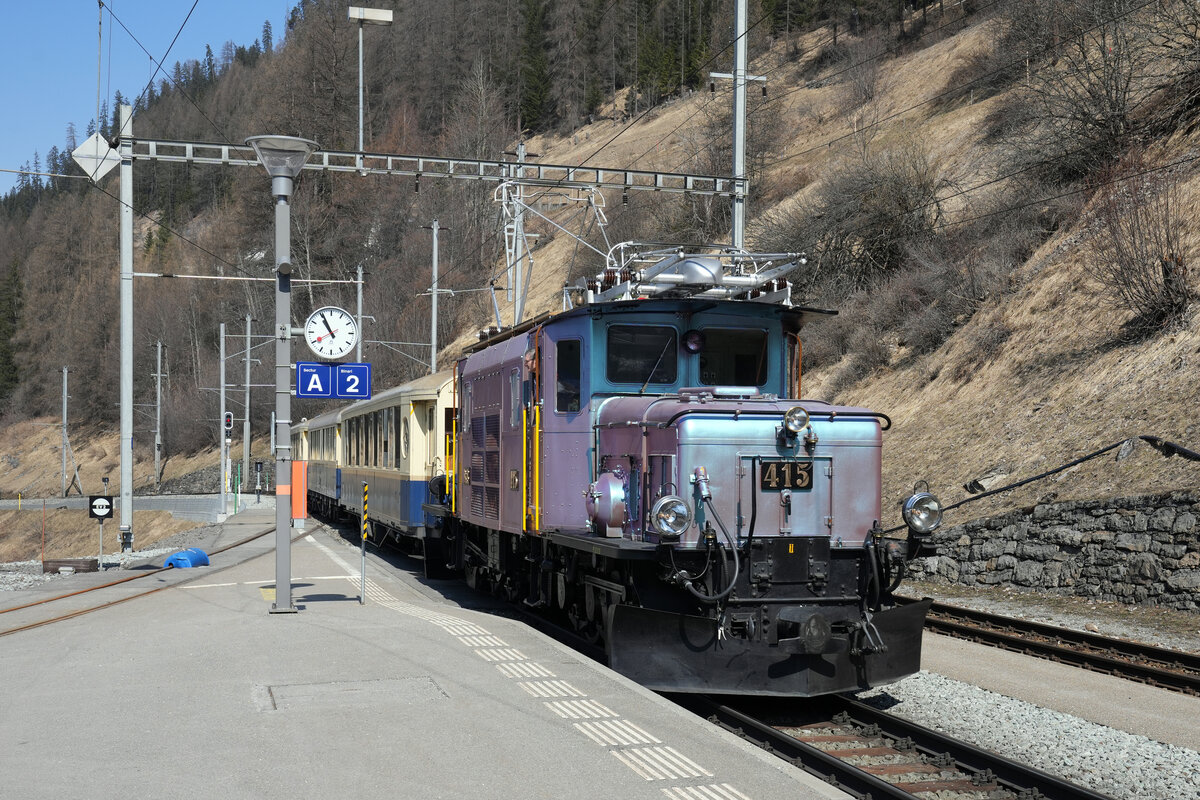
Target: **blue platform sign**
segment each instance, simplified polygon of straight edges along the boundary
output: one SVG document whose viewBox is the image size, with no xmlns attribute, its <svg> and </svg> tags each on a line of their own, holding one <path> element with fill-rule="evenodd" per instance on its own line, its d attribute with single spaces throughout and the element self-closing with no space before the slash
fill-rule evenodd
<svg viewBox="0 0 1200 800">
<path fill-rule="evenodd" d="M 371 395 L 371 363 L 347 363 L 343 364 L 312 362 L 297 362 L 296 398 L 305 398 L 369 399 Z"/>
<path fill-rule="evenodd" d="M 336 364 L 335 396 L 339 398 L 367 399 L 371 398 L 371 364 L 367 363 Z"/>
<path fill-rule="evenodd" d="M 329 364 L 309 362 L 296 362 L 297 372 L 296 394 L 297 398 L 329 398 L 334 397 L 333 365 Z"/>
</svg>

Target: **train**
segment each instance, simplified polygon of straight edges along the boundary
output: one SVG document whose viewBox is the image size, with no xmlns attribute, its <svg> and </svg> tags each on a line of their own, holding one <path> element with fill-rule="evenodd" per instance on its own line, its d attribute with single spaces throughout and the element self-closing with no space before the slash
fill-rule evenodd
<svg viewBox="0 0 1200 800">
<path fill-rule="evenodd" d="M 799 262 L 798 254 L 754 254 L 718 247 L 684 249 L 624 242 L 613 249 L 603 273 L 570 288 L 562 311 L 486 332 L 449 368 L 292 426 L 293 457 L 307 462 L 309 504 L 317 513 L 361 519 L 370 487 L 364 534 L 423 559 L 429 574 L 460 574 L 470 586 L 540 610 L 605 651 L 610 668 L 655 691 L 801 697 L 868 689 L 918 672 L 927 601 L 898 605 L 893 598 L 907 562 L 921 553 L 941 519 L 941 503 L 918 485 L 901 506 L 903 537 L 884 529 L 881 493 L 882 438 L 891 421 L 882 412 L 800 398 L 803 327 L 837 312 L 794 305 L 786 275 Z"/>
</svg>

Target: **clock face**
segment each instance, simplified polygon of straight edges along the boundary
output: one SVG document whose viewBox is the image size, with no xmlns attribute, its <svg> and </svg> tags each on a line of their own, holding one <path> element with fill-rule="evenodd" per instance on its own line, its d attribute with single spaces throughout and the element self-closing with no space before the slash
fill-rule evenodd
<svg viewBox="0 0 1200 800">
<path fill-rule="evenodd" d="M 340 359 L 353 350 L 358 340 L 358 330 L 354 318 L 346 311 L 337 307 L 328 306 L 317 309 L 309 316 L 304 329 L 305 338 L 312 352 L 319 357 L 327 359 Z"/>
</svg>

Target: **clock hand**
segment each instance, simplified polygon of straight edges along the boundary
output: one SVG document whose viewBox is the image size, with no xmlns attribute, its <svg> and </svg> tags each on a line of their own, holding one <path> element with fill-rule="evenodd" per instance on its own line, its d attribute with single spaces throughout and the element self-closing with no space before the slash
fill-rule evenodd
<svg viewBox="0 0 1200 800">
<path fill-rule="evenodd" d="M 323 313 L 321 317 L 323 323 L 331 336 L 334 336 L 334 331 L 331 327 L 326 317 Z"/>
</svg>

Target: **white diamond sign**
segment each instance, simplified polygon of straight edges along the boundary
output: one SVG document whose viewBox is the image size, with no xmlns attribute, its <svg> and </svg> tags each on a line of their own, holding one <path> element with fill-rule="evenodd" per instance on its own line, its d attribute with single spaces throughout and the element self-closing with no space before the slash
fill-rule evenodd
<svg viewBox="0 0 1200 800">
<path fill-rule="evenodd" d="M 72 158 L 94 182 L 97 182 L 113 168 L 120 163 L 120 156 L 99 133 L 95 133 L 72 152 Z"/>
</svg>

